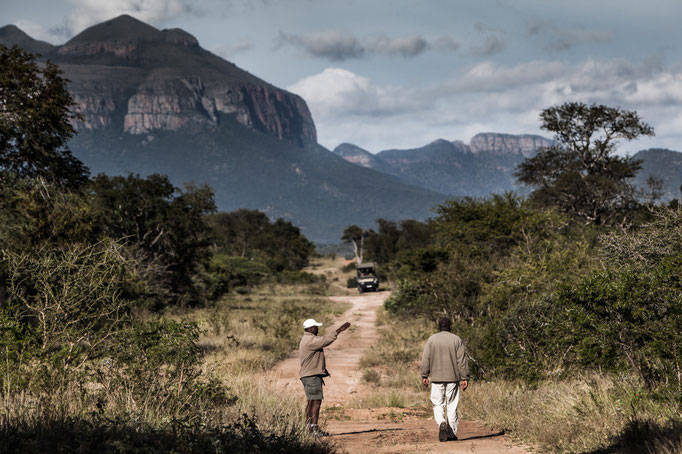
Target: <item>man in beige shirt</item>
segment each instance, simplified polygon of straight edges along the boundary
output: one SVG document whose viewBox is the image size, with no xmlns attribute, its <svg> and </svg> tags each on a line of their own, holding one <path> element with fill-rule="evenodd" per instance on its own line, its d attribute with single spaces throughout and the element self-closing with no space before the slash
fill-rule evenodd
<svg viewBox="0 0 682 454">
<path fill-rule="evenodd" d="M 438 322 L 440 332 L 431 336 L 428 340 L 424 349 L 421 365 L 422 383 L 427 387 L 431 382 L 431 399 L 433 406 L 435 420 L 439 427 L 439 440 L 443 442 L 449 440 L 457 440 L 458 417 L 457 410 L 460 395 L 459 390 L 461 386 L 462 392 L 468 387 L 469 374 L 468 361 L 463 342 L 459 337 L 451 332 L 451 319 L 442 316 Z M 447 423 L 444 415 L 444 410 L 447 405 Z"/>
<path fill-rule="evenodd" d="M 304 388 L 307 400 L 306 413 L 306 424 L 309 431 L 314 434 L 320 436 L 328 434 L 320 430 L 318 426 L 319 413 L 323 396 L 322 387 L 324 383 L 323 378 L 330 375 L 326 368 L 326 363 L 323 348 L 335 341 L 338 335 L 349 327 L 350 323 L 346 322 L 338 328 L 327 333 L 323 336 L 318 336 L 318 327 L 323 325 L 312 319 L 308 319 L 303 323 L 304 333 L 299 345 L 300 362 L 301 366 L 299 376 Z"/>
</svg>

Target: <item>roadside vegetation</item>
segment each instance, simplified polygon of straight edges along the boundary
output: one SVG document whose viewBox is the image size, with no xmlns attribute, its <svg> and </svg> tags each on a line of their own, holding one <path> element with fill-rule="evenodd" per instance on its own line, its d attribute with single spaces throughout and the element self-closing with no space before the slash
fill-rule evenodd
<svg viewBox="0 0 682 454">
<path fill-rule="evenodd" d="M 365 381 L 376 386 L 375 395 L 392 396 L 392 402 L 428 409 L 428 397 L 419 383 L 418 363 L 425 339 L 435 332 L 435 320 L 445 314 L 454 320 L 453 330 L 462 337 L 468 347 L 474 380 L 461 405 L 465 418 L 480 419 L 548 452 L 679 452 L 682 447 L 682 364 L 682 287 L 679 270 L 682 263 L 682 211 L 677 199 L 666 206 L 635 192 L 629 182 L 639 169 L 639 163 L 614 154 L 617 143 L 654 132 L 632 112 L 601 106 L 572 103 L 547 109 L 541 116 L 545 129 L 556 133 L 556 145 L 521 164 L 517 176 L 534 190 L 525 199 L 508 193 L 483 199 L 452 200 L 436 208 L 436 216 L 420 226 L 381 222 L 378 231 L 361 232 L 365 259 L 376 262 L 397 285 L 380 319 L 382 338 L 363 358 Z M 410 232 L 420 232 L 420 240 L 401 241 Z"/>
<path fill-rule="evenodd" d="M 315 248 L 296 227 L 281 219 L 272 221 L 259 211 L 216 212 L 211 187 L 190 185 L 177 189 L 165 175 L 90 176 L 86 167 L 70 154 L 68 142 L 75 132 L 70 121 L 78 117 L 58 67 L 37 64 L 33 56 L 17 48 L 0 48 L 0 268 L 0 444 L 3 452 L 204 452 L 228 453 L 277 452 L 326 453 L 331 446 L 304 433 L 300 405 L 292 396 L 278 396 L 263 377 L 267 370 L 295 347 L 301 320 L 312 316 L 327 321 L 344 308 L 322 299 L 330 287 L 325 275 L 305 272 Z"/>
<path fill-rule="evenodd" d="M 24 50 L 0 46 L 0 300 L 0 444 L 5 452 L 332 452 L 334 446 L 305 434 L 299 397 L 277 393 L 267 371 L 297 345 L 300 320 L 312 317 L 327 323 L 347 308 L 323 297 L 344 292 L 348 284 L 323 267 L 339 267 L 339 260 L 307 272 L 315 248 L 295 226 L 253 210 L 217 213 L 211 187 L 190 185 L 177 189 L 165 175 L 92 176 L 69 151 L 73 102 L 56 65 L 39 66 Z M 438 207 L 429 222 L 377 220 L 377 231 L 348 226 L 343 236 L 358 258 L 377 263 L 381 281 L 392 280 L 395 288 L 378 318 L 382 339 L 362 358 L 363 380 L 376 390 L 351 402 L 358 407 L 415 408 L 428 414 L 428 397 L 418 378 L 417 366 L 423 345 L 439 316 L 448 315 L 469 349 L 474 380 L 462 404 L 463 417 L 480 419 L 548 452 L 679 452 L 682 448 L 682 280 L 682 210 L 677 200 L 666 206 L 656 204 L 654 187 L 647 198 L 635 193 L 630 183 L 640 164 L 614 154 L 618 142 L 654 133 L 635 113 L 602 106 L 569 103 L 543 111 L 542 126 L 556 134 L 556 145 L 523 163 L 516 176 L 533 190 L 526 199 L 508 193 L 483 199 L 452 200 Z"/>
</svg>

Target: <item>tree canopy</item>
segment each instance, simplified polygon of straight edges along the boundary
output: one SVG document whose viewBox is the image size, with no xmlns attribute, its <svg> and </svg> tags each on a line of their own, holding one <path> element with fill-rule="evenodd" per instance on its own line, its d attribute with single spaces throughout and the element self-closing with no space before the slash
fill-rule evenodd
<svg viewBox="0 0 682 454">
<path fill-rule="evenodd" d="M 630 141 L 642 136 L 654 135 L 653 128 L 641 120 L 637 112 L 601 105 L 570 102 L 543 110 L 540 116 L 541 128 L 555 133 L 556 144 L 539 152 L 519 165 L 516 175 L 520 182 L 536 187 L 530 198 L 544 206 L 556 206 L 563 211 L 570 213 L 591 223 L 600 224 L 628 211 L 636 205 L 635 191 L 630 182 L 642 164 L 630 158 L 613 155 L 622 140 Z"/>
<path fill-rule="evenodd" d="M 36 61 L 36 56 L 17 47 L 8 48 L 0 43 L 0 119 L 0 170 L 22 177 L 38 177 L 47 181 L 70 187 L 77 187 L 87 182 L 88 170 L 69 150 L 67 143 L 75 133 L 71 120 L 78 115 L 72 111 L 74 101 L 67 89 L 68 80 L 64 79 L 58 66 L 50 62 L 40 66 Z"/>
</svg>

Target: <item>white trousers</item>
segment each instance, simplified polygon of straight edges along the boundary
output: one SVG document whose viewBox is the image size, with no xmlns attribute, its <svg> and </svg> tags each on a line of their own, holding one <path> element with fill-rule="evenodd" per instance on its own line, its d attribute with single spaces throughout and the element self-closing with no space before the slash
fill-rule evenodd
<svg viewBox="0 0 682 454">
<path fill-rule="evenodd" d="M 431 383 L 431 401 L 433 405 L 434 417 L 436 424 L 440 426 L 441 423 L 446 421 L 444 414 L 447 406 L 447 421 L 452 431 L 456 436 L 458 425 L 458 418 L 457 409 L 460 395 L 459 390 L 459 383 L 455 382 L 447 383 Z"/>
</svg>

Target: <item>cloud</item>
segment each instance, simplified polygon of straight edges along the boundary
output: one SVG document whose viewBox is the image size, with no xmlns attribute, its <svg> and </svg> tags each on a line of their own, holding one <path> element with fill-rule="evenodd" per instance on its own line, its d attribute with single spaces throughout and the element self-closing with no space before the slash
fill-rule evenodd
<svg viewBox="0 0 682 454">
<path fill-rule="evenodd" d="M 228 44 L 216 46 L 212 50 L 212 52 L 228 60 L 229 60 L 236 56 L 236 55 L 245 53 L 249 51 L 254 47 L 253 43 L 246 41 L 236 43 L 227 45 Z"/>
<path fill-rule="evenodd" d="M 550 52 L 558 52 L 570 50 L 575 46 L 582 43 L 589 43 L 609 41 L 613 38 L 613 34 L 608 31 L 599 30 L 573 29 L 568 29 L 554 26 L 551 21 L 543 20 L 533 20 L 527 24 L 527 35 L 530 37 L 537 37 L 543 41 L 545 49 Z"/>
<path fill-rule="evenodd" d="M 391 116 L 399 113 L 412 112 L 419 110 L 421 106 L 410 98 L 412 91 L 407 89 L 396 89 L 389 86 L 379 87 L 366 78 L 344 69 L 336 68 L 327 68 L 323 72 L 303 79 L 286 89 L 292 92 L 298 94 L 308 101 L 313 114 L 325 117 L 348 116 Z"/>
<path fill-rule="evenodd" d="M 18 20 L 13 24 L 15 25 L 31 37 L 35 39 L 45 41 L 54 44 L 63 42 L 64 38 L 68 38 L 68 36 L 63 36 L 63 32 L 59 28 L 46 29 L 42 26 L 31 21 L 25 20 Z"/>
<path fill-rule="evenodd" d="M 504 42 L 494 35 L 487 35 L 483 43 L 479 45 L 472 48 L 472 54 L 480 56 L 491 56 L 498 53 L 502 51 L 504 47 Z"/>
<path fill-rule="evenodd" d="M 299 35 L 295 34 L 280 33 L 280 42 L 283 44 L 289 44 L 302 50 L 309 55 L 316 57 L 325 58 L 334 61 L 342 61 L 350 59 L 359 59 L 364 57 L 366 50 L 354 36 L 335 31 L 329 31 L 320 33 Z"/>
<path fill-rule="evenodd" d="M 366 44 L 366 48 L 373 52 L 381 55 L 409 57 L 414 57 L 420 54 L 428 48 L 429 44 L 425 39 L 418 35 L 411 36 L 393 39 L 385 35 L 378 37 Z"/>
<path fill-rule="evenodd" d="M 109 0 L 105 1 L 99 0 L 69 0 L 72 6 L 72 10 L 66 17 L 64 26 L 73 35 L 92 25 L 118 16 L 122 14 L 128 14 L 142 21 L 159 26 L 181 15 L 195 12 L 194 2 L 190 0 Z"/>
<path fill-rule="evenodd" d="M 635 111 L 656 130 L 655 142 L 648 140 L 623 146 L 621 150 L 631 152 L 654 146 L 682 150 L 682 108 L 682 65 L 667 66 L 656 59 L 635 63 L 620 59 L 604 60 L 587 59 L 574 65 L 557 61 L 535 61 L 512 65 L 502 65 L 487 61 L 465 68 L 446 82 L 419 89 L 377 84 L 370 79 L 346 70 L 331 68 L 300 81 L 288 89 L 304 97 L 311 109 L 321 143 L 331 149 L 342 142 L 351 142 L 373 151 L 395 148 L 408 148 L 421 146 L 439 138 L 468 141 L 476 132 L 489 131 L 517 134 L 528 133 L 549 135 L 540 129 L 539 112 L 548 107 L 570 101 L 605 104 Z"/>
<path fill-rule="evenodd" d="M 313 57 L 327 59 L 333 61 L 343 61 L 353 59 L 362 59 L 370 55 L 397 56 L 408 58 L 415 57 L 431 49 L 444 52 L 451 52 L 457 50 L 459 46 L 453 38 L 446 36 L 441 36 L 431 43 L 420 35 L 413 35 L 395 38 L 382 34 L 366 38 L 362 40 L 351 34 L 338 31 L 325 31 L 325 32 L 302 34 L 292 34 L 281 32 L 279 38 L 279 45 L 290 45 Z"/>
</svg>

